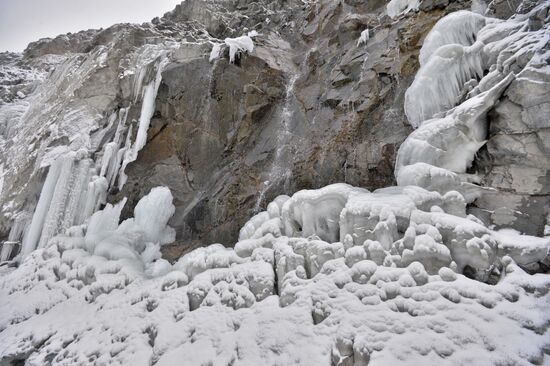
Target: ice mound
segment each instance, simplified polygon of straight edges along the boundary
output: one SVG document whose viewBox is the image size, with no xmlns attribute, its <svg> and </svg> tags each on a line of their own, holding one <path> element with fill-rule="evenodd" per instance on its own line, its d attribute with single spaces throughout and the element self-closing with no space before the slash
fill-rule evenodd
<svg viewBox="0 0 550 366">
<path fill-rule="evenodd" d="M 469 11 L 462 10 L 451 13 L 442 19 L 433 27 L 424 40 L 419 56 L 419 63 L 423 66 L 434 53 L 438 49 L 444 45 L 455 44 L 466 46 L 470 46 L 475 43 L 478 33 L 487 23 L 492 21 L 497 22 L 497 21 Z"/>
<path fill-rule="evenodd" d="M 233 249 L 216 244 L 189 252 L 172 266 L 158 256 L 158 246 L 170 231 L 165 223 L 173 212 L 169 190 L 157 187 L 136 206 L 135 217 L 118 224 L 123 202 L 94 213 L 87 227 L 70 230 L 73 236 L 55 236 L 46 246 L 31 253 L 16 271 L 4 272 L 0 278 L 0 361 L 26 360 L 29 364 L 94 364 L 170 365 L 185 359 L 188 365 L 221 364 L 255 364 L 340 365 L 435 363 L 463 364 L 472 361 L 493 364 L 501 362 L 542 362 L 547 359 L 541 350 L 550 345 L 547 335 L 550 319 L 550 278 L 545 275 L 528 275 L 517 265 L 541 260 L 548 254 L 549 240 L 526 237 L 510 231 L 493 232 L 465 213 L 464 198 L 456 191 L 444 195 L 417 187 L 392 187 L 370 192 L 339 183 L 317 190 L 300 191 L 291 197 L 279 196 L 266 210 L 252 218 Z"/>
<path fill-rule="evenodd" d="M 420 5 L 420 0 L 392 0 L 386 5 L 386 9 L 388 16 L 393 19 L 397 18 L 402 15 L 406 14 L 411 11 L 416 11 Z"/>
<path fill-rule="evenodd" d="M 405 111 L 410 124 L 415 128 L 438 114 L 454 107 L 467 97 L 487 90 L 510 73 L 519 73 L 533 55 L 542 51 L 547 42 L 548 32 L 547 27 L 530 27 L 529 18 L 548 5 L 543 3 L 528 14 L 515 16 L 505 21 L 489 18 L 467 11 L 461 11 L 450 14 L 438 21 L 425 40 L 420 53 L 421 67 L 405 96 Z"/>
<path fill-rule="evenodd" d="M 479 180 L 478 176 L 466 174 L 477 152 L 486 143 L 488 126 L 486 114 L 502 96 L 511 83 L 522 78 L 532 69 L 547 73 L 541 63 L 548 40 L 548 26 L 534 26 L 530 20 L 539 13 L 546 14 L 549 3 L 542 3 L 527 14 L 518 15 L 504 21 L 489 18 L 467 11 L 453 13 L 441 19 L 434 27 L 426 38 L 420 53 L 421 67 L 405 95 L 405 111 L 410 123 L 415 129 L 400 146 L 395 167 L 396 180 L 400 186 L 415 185 L 444 194 L 452 190 L 460 192 L 468 203 L 472 202 L 483 192 L 483 188 L 476 185 Z"/>
<path fill-rule="evenodd" d="M 254 46 L 253 38 L 259 35 L 256 31 L 252 31 L 245 35 L 234 38 L 226 38 L 223 43 L 218 44 L 214 44 L 211 51 L 209 59 L 211 62 L 217 59 L 221 56 L 222 50 L 222 45 L 229 47 L 229 57 L 230 63 L 234 63 L 236 56 L 244 52 L 253 52 Z"/>
</svg>

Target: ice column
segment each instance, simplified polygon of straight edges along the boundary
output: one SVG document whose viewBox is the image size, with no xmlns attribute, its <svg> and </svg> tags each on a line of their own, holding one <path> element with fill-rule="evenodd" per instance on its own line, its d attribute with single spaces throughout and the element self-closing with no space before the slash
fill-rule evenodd
<svg viewBox="0 0 550 366">
<path fill-rule="evenodd" d="M 120 172 L 119 179 L 119 189 L 122 189 L 123 185 L 126 183 L 127 177 L 124 171 L 128 164 L 136 160 L 139 152 L 146 145 L 147 134 L 152 116 L 153 116 L 155 108 L 155 101 L 162 78 L 161 74 L 169 59 L 164 57 L 156 66 L 157 67 L 155 78 L 143 88 L 142 97 L 142 104 L 137 134 L 134 144 L 124 152 L 124 158 Z"/>
<path fill-rule="evenodd" d="M 22 245 L 22 256 L 24 257 L 31 253 L 36 247 L 40 239 L 44 223 L 51 203 L 62 166 L 62 159 L 57 159 L 50 167 L 44 184 L 29 228 L 24 238 Z"/>
</svg>

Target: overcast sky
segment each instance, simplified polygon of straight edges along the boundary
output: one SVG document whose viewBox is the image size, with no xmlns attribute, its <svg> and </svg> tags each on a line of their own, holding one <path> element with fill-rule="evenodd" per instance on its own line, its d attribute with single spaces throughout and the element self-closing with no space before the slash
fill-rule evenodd
<svg viewBox="0 0 550 366">
<path fill-rule="evenodd" d="M 28 43 L 45 37 L 53 37 L 60 34 L 93 28 L 107 27 L 116 23 L 125 22 L 142 23 L 173 9 L 173 8 L 183 0 L 0 0 L 0 51 L 22 51 Z"/>
</svg>

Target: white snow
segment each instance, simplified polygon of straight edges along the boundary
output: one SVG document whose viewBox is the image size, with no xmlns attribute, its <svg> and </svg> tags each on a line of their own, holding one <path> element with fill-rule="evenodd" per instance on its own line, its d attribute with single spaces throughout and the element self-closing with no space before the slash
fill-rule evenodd
<svg viewBox="0 0 550 366">
<path fill-rule="evenodd" d="M 254 218 L 253 227 L 285 216 L 284 222 L 312 215 L 318 219 L 308 225 L 309 237 L 286 232 L 283 223 L 279 221 L 281 234 L 239 241 L 234 250 L 217 244 L 195 250 L 182 257 L 174 266 L 159 258 L 158 245 L 144 244 L 147 238 L 158 238 L 172 209 L 169 190 L 157 187 L 137 205 L 134 224 L 143 213 L 151 224 L 141 227 L 118 222 L 122 204 L 110 206 L 92 216 L 85 236 L 55 236 L 46 247 L 32 252 L 17 270 L 0 275 L 0 359 L 7 361 L 24 358 L 29 364 L 58 363 L 108 363 L 142 365 L 170 365 L 183 359 L 187 365 L 226 364 L 233 362 L 240 365 L 277 364 L 324 365 L 342 361 L 358 364 L 407 364 L 522 363 L 526 360 L 542 363 L 547 359 L 540 351 L 550 345 L 545 330 L 550 320 L 549 275 L 527 275 L 509 256 L 539 260 L 547 253 L 549 243 L 532 238 L 505 231 L 494 232 L 471 220 L 444 212 L 456 210 L 456 198 L 412 187 L 385 189 L 371 193 L 339 183 L 319 190 L 301 191 L 289 199 L 279 199 L 283 210 L 273 208 Z M 335 234 L 338 226 L 350 225 L 349 214 L 335 214 L 342 208 L 375 229 L 371 238 L 362 242 L 352 233 Z M 470 279 L 460 273 L 467 264 L 478 270 L 475 274 L 483 281 L 494 268 L 500 272 L 500 281 L 494 286 Z M 314 226 L 324 217 L 339 220 L 335 227 Z M 337 235 L 332 244 L 318 237 Z M 380 223 L 387 228 L 376 234 Z"/>
<path fill-rule="evenodd" d="M 357 47 L 361 46 L 362 45 L 366 45 L 368 40 L 370 39 L 370 36 L 369 29 L 366 29 L 362 31 L 359 38 L 357 42 Z"/>
<path fill-rule="evenodd" d="M 116 131 L 114 138 L 98 150 L 96 163 L 89 158 L 91 150 L 72 147 L 44 150 L 37 164 L 49 170 L 31 221 L 29 212 L 15 217 L 9 241 L 23 240 L 23 256 L 17 270 L 0 266 L 0 364 L 23 361 L 30 365 L 54 364 L 193 365 L 382 365 L 545 364 L 549 363 L 550 277 L 546 274 L 529 275 L 525 270 L 548 258 L 550 238 L 536 238 L 508 229 L 496 231 L 466 212 L 466 203 L 472 201 L 480 188 L 466 171 L 487 136 L 486 114 L 514 79 L 528 76 L 528 66 L 516 75 L 519 65 L 527 65 L 547 41 L 547 28 L 531 32 L 525 25 L 530 14 L 496 22 L 465 11 L 443 19 L 424 41 L 422 68 L 407 93 L 407 116 L 416 129 L 400 147 L 395 169 L 398 186 L 369 191 L 342 183 L 279 197 L 243 225 L 233 249 L 214 244 L 188 252 L 173 265 L 161 258 L 160 246 L 175 241 L 175 232 L 168 224 L 175 210 L 169 189 L 157 186 L 135 206 L 134 217 L 119 222 L 126 199 L 98 210 L 119 173 L 119 184 L 124 184 L 124 169 L 144 146 L 164 59 L 153 65 L 155 78 L 146 83 L 144 68 L 135 74 L 135 102 L 143 101 L 135 141 L 126 121 L 128 109 L 119 109 L 107 121 Z M 228 41 L 231 63 L 238 52 L 252 52 L 254 33 Z M 417 2 L 391 0 L 387 11 L 393 18 L 418 7 Z M 80 133 L 73 140 L 93 144 L 90 136 Z M 49 130 L 52 135 L 63 134 L 56 125 Z M 540 53 L 533 60 L 543 65 Z"/>
<path fill-rule="evenodd" d="M 209 61 L 211 62 L 217 59 L 221 56 L 222 49 L 222 45 L 226 45 L 229 49 L 229 57 L 230 63 L 234 63 L 236 56 L 244 52 L 252 53 L 254 49 L 254 45 L 253 38 L 259 35 L 256 31 L 252 31 L 245 35 L 234 38 L 225 38 L 224 43 L 222 44 L 213 44 L 213 46 L 209 57 Z"/>
<path fill-rule="evenodd" d="M 420 0 L 391 0 L 386 6 L 387 13 L 390 18 L 394 19 L 411 11 L 417 11 L 420 4 Z"/>
</svg>

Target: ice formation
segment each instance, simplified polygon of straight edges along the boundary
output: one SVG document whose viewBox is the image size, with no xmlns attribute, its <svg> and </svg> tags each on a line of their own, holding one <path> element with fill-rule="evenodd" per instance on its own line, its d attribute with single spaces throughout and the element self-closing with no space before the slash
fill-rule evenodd
<svg viewBox="0 0 550 366">
<path fill-rule="evenodd" d="M 457 44 L 465 46 L 470 46 L 475 43 L 479 31 L 485 26 L 488 21 L 497 21 L 469 11 L 462 10 L 450 14 L 443 18 L 433 27 L 424 40 L 419 56 L 419 61 L 422 66 L 426 64 L 428 60 L 434 53 L 437 49 L 445 45 L 453 44 Z"/>
<path fill-rule="evenodd" d="M 161 73 L 177 43 L 167 42 L 156 45 L 146 45 L 139 49 L 126 61 L 124 70 L 119 77 L 129 83 L 132 96 L 130 106 L 116 107 L 105 116 L 94 110 L 96 100 L 72 107 L 72 93 L 85 83 L 87 75 L 97 67 L 101 68 L 109 49 L 99 47 L 87 58 L 69 57 L 40 85 L 35 93 L 14 105 L 8 104 L 0 108 L 0 115 L 8 114 L 4 127 L 10 140 L 4 148 L 10 158 L 0 158 L 3 170 L 12 180 L 18 170 L 27 169 L 36 171 L 36 176 L 45 175 L 45 179 L 36 201 L 23 202 L 27 206 L 14 211 L 12 222 L 13 227 L 17 226 L 17 218 L 24 213 L 33 212 L 32 217 L 26 228 L 17 235 L 14 245 L 21 243 L 21 256 L 26 256 L 37 248 L 45 246 L 49 239 L 58 234 L 62 234 L 71 227 L 84 224 L 105 203 L 108 189 L 117 186 L 121 188 L 126 180 L 125 167 L 137 158 L 137 153 L 145 146 L 150 120 L 153 114 L 156 95 L 161 81 Z M 0 193 L 0 203 L 4 212 L 9 212 L 13 203 L 2 189 Z M 134 134 L 133 128 L 134 122 L 128 119 L 128 111 L 133 107 L 141 109 Z M 69 69 L 77 76 L 67 81 L 61 75 Z M 21 105 L 26 107 L 14 115 L 12 109 Z M 33 182 L 22 185 L 21 189 L 31 189 Z M 7 249 L 2 256 L 6 258 L 10 256 Z M 57 141 L 69 141 L 63 145 Z M 99 96 L 99 103 L 105 103 Z M 51 116 L 46 121 L 43 116 Z M 38 138 L 42 134 L 46 138 Z"/>
<path fill-rule="evenodd" d="M 443 195 L 417 187 L 387 188 L 372 193 L 340 183 L 317 190 L 301 191 L 290 197 L 279 197 L 246 224 L 233 250 L 216 244 L 187 253 L 173 266 L 159 257 L 158 244 L 148 242 L 166 230 L 166 220 L 173 211 L 168 189 L 156 188 L 136 206 L 135 218 L 117 225 L 123 202 L 93 214 L 85 234 L 80 230 L 70 230 L 70 235 L 53 237 L 47 247 L 31 252 L 19 269 L 2 275 L 0 285 L 0 358 L 7 362 L 24 357 L 30 364 L 57 363 L 105 363 L 170 365 L 184 357 L 187 364 L 288 364 L 315 365 L 345 362 L 360 364 L 403 364 L 409 362 L 462 364 L 467 362 L 500 363 L 542 362 L 545 358 L 541 350 L 550 345 L 544 329 L 550 318 L 550 278 L 542 274 L 529 276 L 518 265 L 543 259 L 547 254 L 550 240 L 524 237 L 509 231 L 493 232 L 465 213 L 465 202 L 456 191 Z M 146 214 L 148 226 L 136 224 Z"/>
<path fill-rule="evenodd" d="M 362 31 L 359 38 L 357 42 L 357 46 L 366 45 L 367 42 L 370 38 L 370 33 L 369 29 L 366 29 Z"/>
<path fill-rule="evenodd" d="M 418 10 L 420 4 L 420 0 L 391 0 L 386 7 L 387 14 L 393 19 L 398 17 L 409 12 Z"/>
<path fill-rule="evenodd" d="M 399 185 L 415 184 L 427 189 L 442 192 L 451 189 L 458 190 L 470 203 L 478 196 L 482 188 L 475 185 L 477 176 L 465 174 L 478 150 L 485 144 L 487 129 L 486 113 L 492 108 L 515 77 L 520 78 L 530 69 L 540 69 L 540 59 L 548 40 L 548 27 L 536 28 L 529 27 L 529 17 L 547 6 L 543 3 L 529 14 L 516 16 L 506 21 L 482 18 L 479 14 L 463 11 L 451 14 L 441 19 L 428 35 L 420 53 L 422 65 L 405 97 L 405 110 L 410 124 L 417 129 L 404 141 L 399 150 L 395 168 L 396 179 Z"/>
<path fill-rule="evenodd" d="M 497 81 L 509 74 L 521 70 L 521 66 L 514 66 L 518 61 L 525 62 L 545 46 L 549 32 L 546 26 L 539 29 L 529 28 L 529 15 L 519 15 L 505 22 L 489 18 L 467 11 L 460 11 L 442 18 L 429 33 L 420 52 L 421 67 L 405 96 L 405 111 L 410 124 L 415 128 L 438 114 L 453 108 L 468 96 L 485 91 Z M 538 8 L 531 12 L 537 13 Z"/>
<path fill-rule="evenodd" d="M 251 53 L 254 49 L 254 45 L 253 38 L 259 35 L 256 31 L 252 31 L 245 35 L 234 38 L 226 38 L 223 44 L 214 44 L 211 51 L 209 59 L 211 62 L 220 57 L 222 50 L 222 45 L 226 45 L 229 49 L 229 59 L 231 63 L 234 63 L 236 56 L 242 52 L 246 52 Z"/>
<path fill-rule="evenodd" d="M 124 168 L 143 148 L 166 55 L 157 49 L 146 51 L 133 79 L 134 102 L 142 106 L 135 137 L 127 121 L 128 108 L 117 109 L 107 120 L 108 129 L 100 137 L 78 136 L 72 140 L 87 141 L 89 149 L 70 146 L 43 151 L 36 168 L 48 171 L 34 213 L 15 216 L 9 241 L 23 241 L 23 256 L 17 269 L 0 266 L 0 363 L 57 364 L 92 364 L 170 365 L 183 362 L 190 365 L 268 365 L 541 364 L 549 363 L 550 276 L 525 272 L 548 258 L 550 238 L 535 238 L 507 229 L 495 231 L 465 210 L 481 189 L 475 175 L 466 174 L 475 154 L 488 137 L 486 116 L 511 82 L 524 76 L 522 68 L 537 62 L 548 72 L 540 57 L 549 29 L 528 30 L 528 14 L 497 23 L 466 11 L 442 19 L 428 36 L 421 54 L 422 66 L 406 97 L 407 116 L 415 129 L 400 148 L 395 168 L 398 186 L 369 191 L 342 183 L 278 197 L 243 226 L 233 249 L 216 244 L 190 251 L 173 264 L 161 258 L 160 246 L 175 240 L 175 231 L 167 224 L 175 211 L 170 190 L 157 186 L 135 206 L 134 217 L 119 222 L 125 199 L 116 204 L 105 204 L 106 189 L 124 181 Z M 237 52 L 254 49 L 250 35 L 228 40 L 231 62 Z M 418 3 L 391 0 L 387 12 L 393 17 L 418 7 Z M 100 140 L 110 137 L 92 160 L 92 140 Z M 59 134 L 59 127 L 51 126 L 51 135 Z M 214 59 L 222 47 L 213 46 Z M 11 255 L 2 251 L 3 260 Z"/>
</svg>

